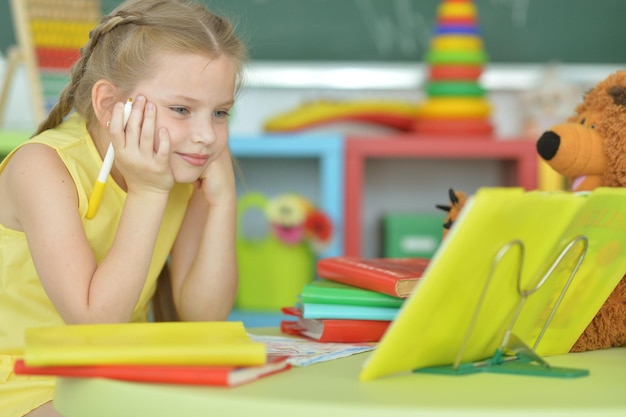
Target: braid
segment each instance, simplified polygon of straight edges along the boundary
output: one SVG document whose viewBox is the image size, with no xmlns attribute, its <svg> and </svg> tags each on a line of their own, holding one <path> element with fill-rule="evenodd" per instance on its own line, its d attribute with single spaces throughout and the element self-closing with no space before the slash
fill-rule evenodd
<svg viewBox="0 0 626 417">
<path fill-rule="evenodd" d="M 81 57 L 73 66 L 70 73 L 70 83 L 62 91 L 58 102 L 54 105 L 46 119 L 39 125 L 35 135 L 37 135 L 44 131 L 58 126 L 66 115 L 70 112 L 73 106 L 73 95 L 82 75 L 80 69 L 86 59 L 81 53 Z"/>
<path fill-rule="evenodd" d="M 70 73 L 70 82 L 62 91 L 58 102 L 54 105 L 46 119 L 39 125 L 34 137 L 44 131 L 58 126 L 71 111 L 74 106 L 74 101 L 75 93 L 83 77 L 88 62 L 94 49 L 101 37 L 120 25 L 136 22 L 141 19 L 139 16 L 127 14 L 124 16 L 122 11 L 117 15 L 104 17 L 100 24 L 90 31 L 88 41 L 81 50 L 80 58 L 72 67 Z"/>
<path fill-rule="evenodd" d="M 119 11 L 117 14 L 104 17 L 100 25 L 95 28 L 90 35 L 90 40 L 87 44 L 88 46 L 91 42 L 92 47 L 97 43 L 102 36 L 108 33 L 115 28 L 122 25 L 132 23 L 136 23 L 140 24 L 141 16 L 123 11 Z"/>
</svg>

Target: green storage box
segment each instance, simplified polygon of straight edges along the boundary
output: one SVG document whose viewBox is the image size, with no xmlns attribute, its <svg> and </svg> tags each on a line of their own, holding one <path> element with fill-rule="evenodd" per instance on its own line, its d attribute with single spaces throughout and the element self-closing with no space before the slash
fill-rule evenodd
<svg viewBox="0 0 626 417">
<path fill-rule="evenodd" d="M 443 228 L 443 224 L 445 217 L 445 213 L 431 212 L 413 212 L 409 213 L 390 213 L 384 216 L 382 222 L 382 257 L 414 257 L 431 258 L 438 248 L 442 240 Z"/>
</svg>

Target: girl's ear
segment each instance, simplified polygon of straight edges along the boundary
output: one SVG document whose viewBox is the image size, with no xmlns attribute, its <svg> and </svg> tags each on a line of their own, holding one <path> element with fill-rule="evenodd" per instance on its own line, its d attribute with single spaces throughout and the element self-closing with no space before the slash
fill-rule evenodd
<svg viewBox="0 0 626 417">
<path fill-rule="evenodd" d="M 92 105 L 98 122 L 102 127 L 106 127 L 108 122 L 110 122 L 114 105 L 115 104 L 118 91 L 117 87 L 107 80 L 101 79 L 95 83 L 92 89 Z"/>
</svg>

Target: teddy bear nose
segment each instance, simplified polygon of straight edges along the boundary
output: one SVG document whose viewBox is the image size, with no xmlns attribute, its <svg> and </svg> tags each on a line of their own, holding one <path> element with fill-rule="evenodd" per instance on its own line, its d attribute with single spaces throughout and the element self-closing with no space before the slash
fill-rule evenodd
<svg viewBox="0 0 626 417">
<path fill-rule="evenodd" d="M 541 136 L 537 142 L 536 147 L 539 154 L 544 160 L 551 160 L 556 154 L 558 150 L 560 143 L 560 136 L 556 133 L 552 131 L 545 131 Z"/>
</svg>

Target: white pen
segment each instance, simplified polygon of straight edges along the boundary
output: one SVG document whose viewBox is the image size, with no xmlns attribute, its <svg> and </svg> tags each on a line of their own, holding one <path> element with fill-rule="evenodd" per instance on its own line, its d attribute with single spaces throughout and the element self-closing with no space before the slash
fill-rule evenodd
<svg viewBox="0 0 626 417">
<path fill-rule="evenodd" d="M 94 217 L 99 207 L 103 194 L 107 179 L 111 171 L 114 160 L 114 150 L 112 144 L 109 144 L 104 160 L 96 181 L 88 203 L 88 209 L 86 214 L 86 218 L 90 219 Z M 131 113 L 133 100 L 129 97 L 124 107 L 124 111 L 123 124 L 125 128 Z"/>
</svg>

